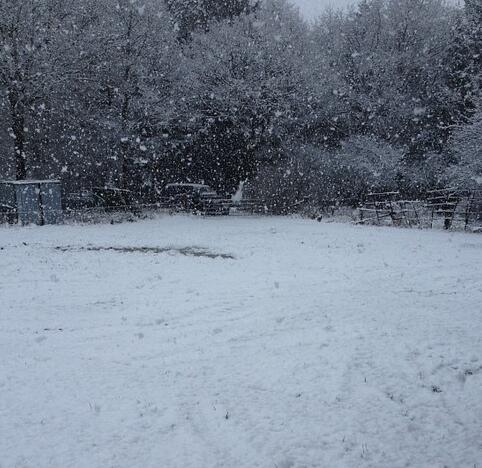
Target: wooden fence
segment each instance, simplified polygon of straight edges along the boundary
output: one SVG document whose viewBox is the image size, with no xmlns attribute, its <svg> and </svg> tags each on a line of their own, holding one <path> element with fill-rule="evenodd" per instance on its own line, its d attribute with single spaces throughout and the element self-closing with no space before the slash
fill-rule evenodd
<svg viewBox="0 0 482 468">
<path fill-rule="evenodd" d="M 404 199 L 399 192 L 370 193 L 360 207 L 359 224 L 388 224 L 411 227 L 442 227 L 446 229 L 465 229 L 478 230 L 482 229 L 482 190 L 467 191 L 450 188 L 428 191 L 423 198 L 416 200 L 410 200 Z"/>
</svg>

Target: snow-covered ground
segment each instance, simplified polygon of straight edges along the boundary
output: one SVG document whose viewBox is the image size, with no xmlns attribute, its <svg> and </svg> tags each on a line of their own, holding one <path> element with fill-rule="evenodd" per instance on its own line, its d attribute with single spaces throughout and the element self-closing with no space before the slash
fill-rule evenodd
<svg viewBox="0 0 482 468">
<path fill-rule="evenodd" d="M 284 218 L 208 218 L 168 216 L 133 224 L 0 229 L 0 467 L 60 468 L 349 467 L 482 467 L 482 237 L 471 234 L 366 227 Z"/>
</svg>

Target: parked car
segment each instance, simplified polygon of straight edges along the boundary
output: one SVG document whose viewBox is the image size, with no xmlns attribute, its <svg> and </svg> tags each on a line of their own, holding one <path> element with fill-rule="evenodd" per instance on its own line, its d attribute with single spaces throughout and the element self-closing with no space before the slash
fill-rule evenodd
<svg viewBox="0 0 482 468">
<path fill-rule="evenodd" d="M 188 211 L 205 214 L 214 215 L 228 215 L 230 210 L 231 203 L 215 192 L 210 186 L 202 184 L 181 183 L 167 184 L 161 192 L 161 202 L 167 207 L 176 211 Z"/>
<path fill-rule="evenodd" d="M 72 211 L 79 210 L 83 210 L 93 208 L 103 208 L 107 210 L 115 211 L 122 208 L 123 210 L 135 207 L 136 204 L 133 195 L 131 191 L 114 187 L 95 187 L 90 190 L 83 190 L 79 192 L 69 193 L 65 198 L 65 205 L 67 209 Z"/>
<path fill-rule="evenodd" d="M 95 206 L 104 208 L 107 210 L 116 211 L 120 210 L 129 211 L 137 211 L 137 205 L 134 199 L 132 192 L 129 190 L 112 187 L 93 187 L 94 202 Z"/>
<path fill-rule="evenodd" d="M 13 224 L 17 223 L 17 210 L 13 206 L 5 204 L 0 203 L 0 223 L 4 223 Z"/>
<path fill-rule="evenodd" d="M 70 193 L 66 195 L 65 200 L 65 205 L 66 209 L 70 211 L 83 210 L 95 207 L 95 197 L 92 191 L 86 190 L 82 190 L 82 191 Z"/>
</svg>

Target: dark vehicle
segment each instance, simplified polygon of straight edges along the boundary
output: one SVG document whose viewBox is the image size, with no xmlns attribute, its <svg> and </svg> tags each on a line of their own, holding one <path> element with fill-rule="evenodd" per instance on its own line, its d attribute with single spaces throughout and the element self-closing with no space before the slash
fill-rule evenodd
<svg viewBox="0 0 482 468">
<path fill-rule="evenodd" d="M 136 204 L 132 192 L 128 190 L 111 187 L 97 187 L 93 189 L 94 204 L 95 206 L 113 210 L 117 210 L 121 209 L 130 211 L 136 209 Z"/>
<path fill-rule="evenodd" d="M 176 211 L 186 211 L 212 215 L 228 215 L 230 210 L 231 203 L 216 193 L 212 188 L 207 185 L 201 184 L 177 183 L 175 184 L 169 184 L 161 191 L 161 202 L 167 207 Z"/>
<path fill-rule="evenodd" d="M 129 190 L 121 189 L 113 187 L 96 187 L 91 190 L 81 190 L 83 191 L 68 194 L 65 199 L 65 205 L 67 209 L 72 211 L 79 210 L 83 210 L 93 208 L 102 208 L 116 210 L 130 208 L 134 206 L 135 204 L 134 198 Z"/>
<path fill-rule="evenodd" d="M 95 197 L 92 191 L 84 190 L 82 191 L 73 193 L 69 193 L 65 198 L 65 205 L 66 209 L 70 211 L 83 210 L 95 207 Z"/>
<path fill-rule="evenodd" d="M 4 223 L 13 224 L 17 223 L 17 210 L 12 206 L 5 204 L 0 203 L 0 223 Z"/>
</svg>

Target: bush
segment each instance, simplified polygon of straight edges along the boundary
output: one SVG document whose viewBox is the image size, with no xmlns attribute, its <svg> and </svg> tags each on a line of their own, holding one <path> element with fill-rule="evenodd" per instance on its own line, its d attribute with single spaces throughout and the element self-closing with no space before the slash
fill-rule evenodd
<svg viewBox="0 0 482 468">
<path fill-rule="evenodd" d="M 308 145 L 303 146 L 294 142 L 284 147 L 279 160 L 260 169 L 255 179 L 250 182 L 250 196 L 264 200 L 271 211 L 278 214 L 297 213 L 308 210 L 322 209 L 337 203 L 355 206 L 369 193 L 375 191 L 388 191 L 396 189 L 402 152 L 386 143 L 372 138 L 362 137 L 355 137 L 344 141 L 339 151 L 327 150 Z"/>
<path fill-rule="evenodd" d="M 452 150 L 458 160 L 458 164 L 453 166 L 450 170 L 450 174 L 452 183 L 459 188 L 468 189 L 482 189 L 482 102 L 480 102 L 478 110 L 468 124 L 459 128 L 454 134 L 452 140 Z"/>
</svg>

